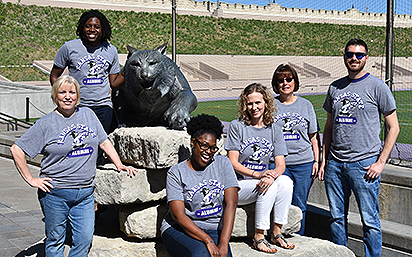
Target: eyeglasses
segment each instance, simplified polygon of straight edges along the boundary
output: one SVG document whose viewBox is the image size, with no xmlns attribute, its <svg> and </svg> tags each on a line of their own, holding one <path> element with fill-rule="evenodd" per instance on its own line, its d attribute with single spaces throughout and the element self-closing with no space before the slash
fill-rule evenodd
<svg viewBox="0 0 412 257">
<path fill-rule="evenodd" d="M 353 56 L 354 54 L 358 60 L 359 60 L 366 56 L 366 53 L 360 52 L 346 52 L 345 54 L 346 58 L 351 59 Z"/>
<path fill-rule="evenodd" d="M 284 83 L 284 80 L 287 80 L 285 81 L 289 83 L 295 78 L 291 77 L 286 77 L 288 78 L 285 77 L 283 78 L 278 78 L 277 81 L 279 83 Z"/>
<path fill-rule="evenodd" d="M 212 153 L 216 153 L 219 149 L 216 145 L 212 146 L 210 146 L 206 144 L 201 142 L 195 138 L 194 140 L 199 146 L 201 150 L 206 151 L 207 151 L 209 148 Z"/>
</svg>

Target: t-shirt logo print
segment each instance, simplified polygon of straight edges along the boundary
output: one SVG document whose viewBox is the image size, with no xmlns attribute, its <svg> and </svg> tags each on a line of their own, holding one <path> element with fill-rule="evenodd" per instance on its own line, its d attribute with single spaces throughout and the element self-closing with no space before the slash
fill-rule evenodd
<svg viewBox="0 0 412 257">
<path fill-rule="evenodd" d="M 282 119 L 284 123 L 284 124 L 282 127 L 282 129 L 284 136 L 285 141 L 296 140 L 300 140 L 300 135 L 296 130 L 296 129 L 299 125 L 300 124 L 299 119 L 293 119 L 290 117 L 286 117 Z"/>
<path fill-rule="evenodd" d="M 197 185 L 193 186 L 189 192 L 187 199 L 188 203 L 193 201 L 199 203 L 199 210 L 195 211 L 195 216 L 203 218 L 208 217 L 220 213 L 223 209 L 221 204 L 219 204 L 219 199 L 224 189 L 224 185 L 220 184 L 220 182 L 214 179 L 211 179 L 207 181 L 205 180 Z"/>
<path fill-rule="evenodd" d="M 104 80 L 102 77 L 104 73 L 105 70 L 109 68 L 109 64 L 104 57 L 103 57 L 99 55 L 96 56 L 92 54 L 90 54 L 80 59 L 76 66 L 76 70 L 80 70 L 85 66 L 88 68 L 87 73 L 87 77 L 82 80 L 83 85 L 99 85 L 103 84 Z"/>
<path fill-rule="evenodd" d="M 267 165 L 264 161 L 264 158 L 268 156 L 273 151 L 274 147 L 267 139 L 258 137 L 252 137 L 243 141 L 239 152 L 241 156 L 246 151 L 250 152 L 251 149 L 254 152 L 246 154 L 250 156 L 241 164 L 248 168 L 254 170 L 258 172 L 262 172 L 266 169 Z"/>
<path fill-rule="evenodd" d="M 347 93 L 340 95 L 334 99 L 334 104 L 338 106 L 335 107 L 339 107 L 338 112 L 338 114 L 335 119 L 336 122 L 342 124 L 356 124 L 357 122 L 357 118 L 353 116 L 356 109 L 363 110 L 364 108 L 364 104 L 362 100 L 358 94 L 354 93 L 347 92 Z"/>
<path fill-rule="evenodd" d="M 80 124 L 72 124 L 70 127 L 66 128 L 60 133 L 59 138 L 58 144 L 63 146 L 68 137 L 73 139 L 72 144 L 72 150 L 68 153 L 67 157 L 70 158 L 83 156 L 92 154 L 95 149 L 87 144 L 87 140 L 90 136 L 94 138 L 97 136 L 93 130 L 84 125 Z"/>
<path fill-rule="evenodd" d="M 102 70 L 102 67 L 97 66 L 95 60 L 91 60 L 87 63 L 89 67 L 88 73 L 87 71 L 87 76 L 88 78 L 93 77 L 97 77 L 100 70 Z"/>
<path fill-rule="evenodd" d="M 210 206 L 211 207 L 215 207 L 216 203 L 212 201 L 220 196 L 220 189 L 218 188 L 211 189 L 204 187 L 199 191 L 203 194 L 203 199 L 201 202 L 201 206 L 202 208 Z"/>
<path fill-rule="evenodd" d="M 249 157 L 249 161 L 254 162 L 260 164 L 262 163 L 262 157 L 266 156 L 263 154 L 266 153 L 262 150 L 260 145 L 258 144 L 254 144 L 250 147 L 253 149 L 253 154 Z"/>
<path fill-rule="evenodd" d="M 73 142 L 72 147 L 73 145 L 73 150 L 75 150 L 83 147 L 87 147 L 87 145 L 85 142 L 87 139 L 89 135 L 87 132 L 80 132 L 80 133 L 74 130 L 70 133 L 73 138 Z"/>
</svg>

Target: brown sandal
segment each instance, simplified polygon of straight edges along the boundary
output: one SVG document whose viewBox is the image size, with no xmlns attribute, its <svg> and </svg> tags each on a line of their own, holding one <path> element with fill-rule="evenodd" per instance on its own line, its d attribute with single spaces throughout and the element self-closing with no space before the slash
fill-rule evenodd
<svg viewBox="0 0 412 257">
<path fill-rule="evenodd" d="M 281 233 L 274 236 L 272 234 L 272 236 L 271 240 L 274 245 L 275 243 L 275 245 L 285 249 L 290 249 L 290 250 L 295 248 L 295 244 L 294 246 L 293 242 L 290 246 L 289 243 Z M 286 245 L 287 246 L 282 246 L 281 244 L 277 242 L 277 238 L 278 239 L 280 238 Z"/>
<path fill-rule="evenodd" d="M 273 245 L 272 245 L 264 238 L 257 240 L 256 241 L 253 237 L 252 239 L 252 249 L 263 252 L 268 253 L 276 253 L 277 251 L 277 249 L 273 248 Z M 271 249 L 271 251 L 265 251 L 258 248 L 258 245 L 263 243 L 267 248 Z"/>
</svg>

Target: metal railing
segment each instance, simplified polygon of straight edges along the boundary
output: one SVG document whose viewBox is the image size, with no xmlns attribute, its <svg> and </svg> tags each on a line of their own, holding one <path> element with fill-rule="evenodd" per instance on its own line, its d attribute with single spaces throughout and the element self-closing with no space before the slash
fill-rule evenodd
<svg viewBox="0 0 412 257">
<path fill-rule="evenodd" d="M 5 126 L 7 131 L 18 131 L 19 128 L 27 129 L 30 128 L 33 124 L 34 123 L 27 122 L 14 117 L 4 113 L 0 112 L 0 125 L 4 125 Z"/>
</svg>

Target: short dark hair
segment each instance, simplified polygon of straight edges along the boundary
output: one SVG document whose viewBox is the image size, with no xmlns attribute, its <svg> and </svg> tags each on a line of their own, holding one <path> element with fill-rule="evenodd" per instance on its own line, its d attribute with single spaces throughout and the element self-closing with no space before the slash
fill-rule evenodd
<svg viewBox="0 0 412 257">
<path fill-rule="evenodd" d="M 364 47 L 367 55 L 368 55 L 368 48 L 366 42 L 360 39 L 354 38 L 356 39 L 350 39 L 347 43 L 345 47 L 345 53 L 346 53 L 349 46 L 354 45 L 359 45 Z"/>
<path fill-rule="evenodd" d="M 76 34 L 79 37 L 83 40 L 85 40 L 86 36 L 84 32 L 84 27 L 87 21 L 91 18 L 96 18 L 100 20 L 102 35 L 102 42 L 110 40 L 112 31 L 111 28 L 111 24 L 104 14 L 97 10 L 90 10 L 85 12 L 84 12 L 79 19 L 77 27 Z"/>
<path fill-rule="evenodd" d="M 199 115 L 191 118 L 189 122 L 187 122 L 186 129 L 187 127 L 187 132 L 191 137 L 192 138 L 196 138 L 206 133 L 209 133 L 214 135 L 216 139 L 220 139 L 223 132 L 223 126 L 221 122 L 217 117 L 210 115 L 205 114 L 201 114 Z"/>
<path fill-rule="evenodd" d="M 299 80 L 298 75 L 296 71 L 293 67 L 288 64 L 280 64 L 276 69 L 274 72 L 272 79 L 272 82 L 271 82 L 273 90 L 275 93 L 279 94 L 278 82 L 277 81 L 280 76 L 280 75 L 284 75 L 289 74 L 293 77 L 294 81 L 294 92 L 297 92 L 299 89 Z"/>
</svg>

